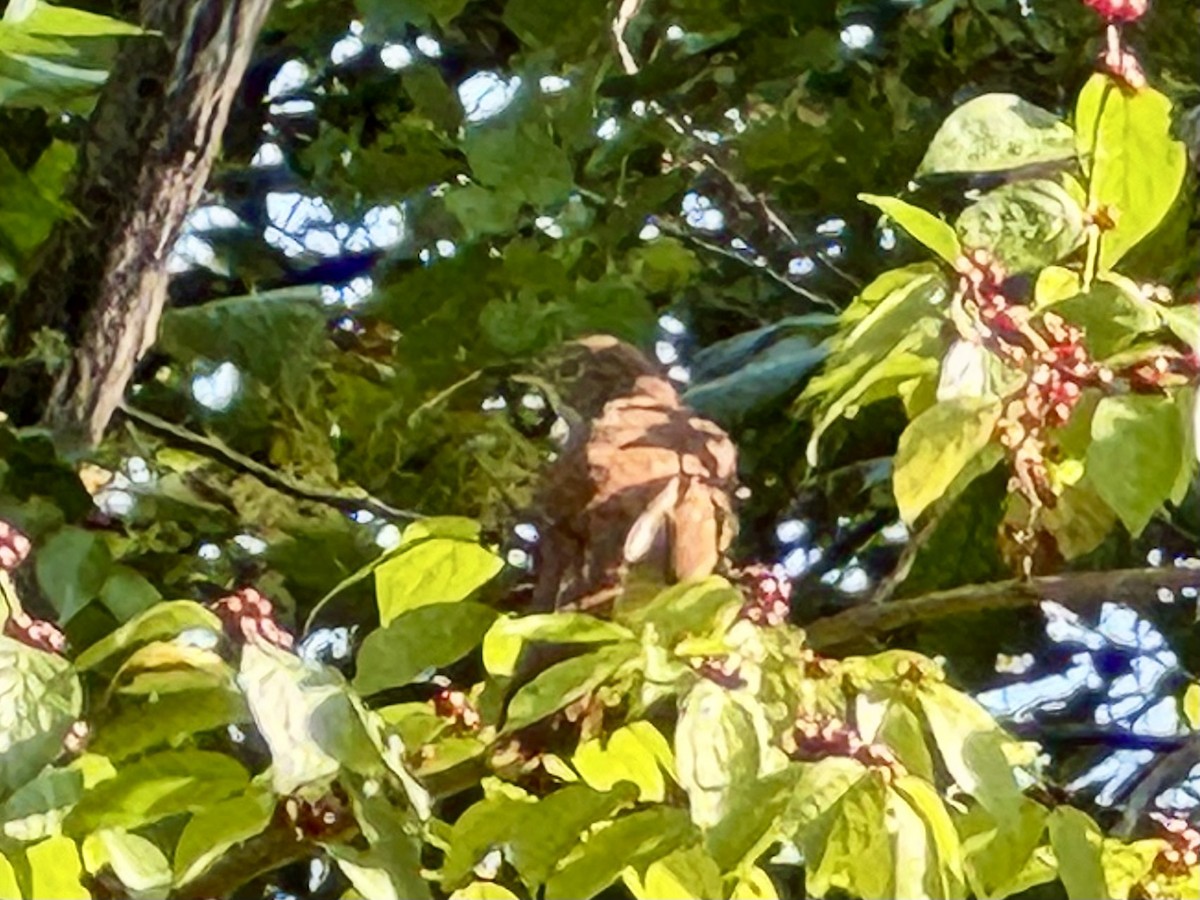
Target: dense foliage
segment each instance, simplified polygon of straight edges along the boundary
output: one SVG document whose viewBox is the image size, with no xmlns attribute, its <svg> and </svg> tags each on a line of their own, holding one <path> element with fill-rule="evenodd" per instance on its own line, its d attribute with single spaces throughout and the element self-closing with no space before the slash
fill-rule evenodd
<svg viewBox="0 0 1200 900">
<path fill-rule="evenodd" d="M 786 0 L 276 0 L 223 137 L 223 156 L 181 235 L 145 235 L 144 246 L 170 246 L 171 302 L 104 438 L 93 447 L 13 406 L 0 434 L 0 683 L 0 897 L 714 898 L 1180 898 L 1200 896 L 1200 831 L 1185 785 L 1200 759 L 1200 449 L 1200 219 L 1198 209 L 1200 10 L 1183 0 L 945 0 L 847 3 Z M 533 609 L 530 585 L 553 527 L 536 503 L 569 434 L 589 426 L 562 344 L 594 332 L 614 335 L 655 355 L 687 404 L 728 431 L 739 449 L 738 536 L 714 574 L 674 585 L 634 567 L 609 607 Z M 0 24 L 0 297 L 7 306 L 5 371 L 62 371 L 82 350 L 71 325 L 19 333 L 54 230 L 81 226 L 74 191 L 106 138 L 87 124 L 123 54 L 162 37 L 140 26 L 155 2 L 9 0 Z M 1089 789 L 1089 772 L 1120 759 L 1129 767 L 1115 802 Z M 1090 675 L 1046 700 L 1035 683 L 1083 666 Z M 1110 688 L 1124 678 L 1142 705 L 1118 715 Z M 238 0 L 196 0 L 196 22 Z M 1149 707 L 1169 709 L 1167 729 L 1143 727 Z M 1019 697 L 1006 712 L 983 696 L 999 687 Z M 1152 684 L 1132 678 L 1170 650 Z"/>
</svg>

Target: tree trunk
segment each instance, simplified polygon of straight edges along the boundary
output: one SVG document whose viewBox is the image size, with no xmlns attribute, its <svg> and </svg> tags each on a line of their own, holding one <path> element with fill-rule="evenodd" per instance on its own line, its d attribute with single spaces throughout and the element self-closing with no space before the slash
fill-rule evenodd
<svg viewBox="0 0 1200 900">
<path fill-rule="evenodd" d="M 5 410 L 22 409 L 61 433 L 94 444 L 100 440 L 133 375 L 137 361 L 154 342 L 167 293 L 167 260 L 185 219 L 200 198 L 211 171 L 234 98 L 272 0 L 140 0 L 140 25 L 155 34 L 127 40 L 91 119 L 71 200 L 79 215 L 59 225 L 43 250 L 41 263 L 11 314 L 14 356 L 29 351 L 40 328 L 64 330 L 74 350 L 71 362 L 54 378 L 27 370 L 9 372 L 0 394 Z"/>
</svg>

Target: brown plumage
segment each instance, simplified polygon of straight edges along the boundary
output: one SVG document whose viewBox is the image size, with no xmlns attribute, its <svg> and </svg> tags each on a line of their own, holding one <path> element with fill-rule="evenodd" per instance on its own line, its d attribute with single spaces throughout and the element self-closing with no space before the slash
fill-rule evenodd
<svg viewBox="0 0 1200 900">
<path fill-rule="evenodd" d="M 676 389 L 647 358 L 631 346 L 603 334 L 569 344 L 564 369 L 572 384 L 565 392 L 567 404 L 578 419 L 560 456 L 547 471 L 537 505 L 543 522 L 534 600 L 538 607 L 595 609 L 619 595 L 630 565 L 646 566 L 669 582 L 705 577 L 715 571 L 736 530 L 731 503 L 736 481 L 736 450 L 726 433 L 682 404 Z"/>
</svg>

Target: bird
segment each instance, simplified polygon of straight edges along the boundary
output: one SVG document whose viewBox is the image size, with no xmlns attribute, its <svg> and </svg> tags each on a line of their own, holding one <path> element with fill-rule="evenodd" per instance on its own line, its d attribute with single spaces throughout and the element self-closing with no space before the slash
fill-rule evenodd
<svg viewBox="0 0 1200 900">
<path fill-rule="evenodd" d="M 688 408 L 669 379 L 641 351 L 611 335 L 592 335 L 566 344 L 557 362 L 556 376 L 568 386 L 561 392 L 570 428 L 563 449 L 545 472 L 534 503 L 540 527 L 533 599 L 536 608 L 593 612 L 605 610 L 621 594 L 632 566 L 668 584 L 707 577 L 718 570 L 737 530 L 733 504 L 737 481 L 737 453 L 731 438 L 716 424 Z"/>
</svg>

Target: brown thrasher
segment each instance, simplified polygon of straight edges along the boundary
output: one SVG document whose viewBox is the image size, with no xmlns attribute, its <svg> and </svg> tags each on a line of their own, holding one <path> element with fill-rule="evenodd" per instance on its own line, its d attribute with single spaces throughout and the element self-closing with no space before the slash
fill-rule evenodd
<svg viewBox="0 0 1200 900">
<path fill-rule="evenodd" d="M 536 503 L 542 523 L 534 596 L 536 607 L 544 609 L 594 609 L 618 597 L 630 567 L 635 564 L 670 583 L 712 575 L 737 530 L 731 502 L 736 483 L 736 449 L 724 431 L 683 405 L 677 391 L 659 369 L 635 348 L 611 336 L 597 335 L 568 344 L 561 372 L 570 381 L 563 395 L 575 422 L 562 452 L 547 472 Z"/>
</svg>

